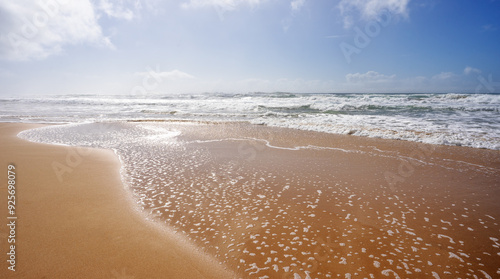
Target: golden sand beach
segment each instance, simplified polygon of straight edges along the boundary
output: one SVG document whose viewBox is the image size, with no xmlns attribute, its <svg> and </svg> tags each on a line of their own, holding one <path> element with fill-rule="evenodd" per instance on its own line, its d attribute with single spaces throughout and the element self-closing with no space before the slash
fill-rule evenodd
<svg viewBox="0 0 500 279">
<path fill-rule="evenodd" d="M 155 144 L 123 151 L 120 155 L 127 168 L 127 188 L 120 179 L 120 162 L 112 151 L 95 149 L 59 181 L 54 173 L 53 162 L 63 162 L 75 147 L 30 143 L 15 137 L 18 131 L 38 126 L 25 124 L 1 124 L 2 160 L 5 169 L 9 163 L 15 163 L 18 180 L 18 270 L 15 274 L 3 267 L 1 274 L 23 278 L 125 278 L 208 278 L 473 278 L 494 278 L 500 276 L 500 203 L 500 151 L 347 136 L 256 126 L 240 123 L 211 124 L 199 123 L 145 123 L 149 129 L 169 129 L 181 131 L 174 144 L 164 145 L 164 138 Z M 4 199 L 1 204 L 2 216 L 7 215 Z M 7 249 L 3 239 L 3 251 Z"/>
</svg>

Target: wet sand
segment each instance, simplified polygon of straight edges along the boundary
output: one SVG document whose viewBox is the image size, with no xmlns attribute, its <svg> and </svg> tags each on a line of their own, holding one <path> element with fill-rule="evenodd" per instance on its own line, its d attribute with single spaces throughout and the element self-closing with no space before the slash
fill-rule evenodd
<svg viewBox="0 0 500 279">
<path fill-rule="evenodd" d="M 379 278 L 383 275 L 395 278 L 494 278 L 500 275 L 500 205 L 500 153 L 496 151 L 334 135 L 238 124 L 202 125 L 186 126 L 169 124 L 171 128 L 183 131 L 178 140 L 183 143 L 181 148 L 170 148 L 167 154 L 158 149 L 147 156 L 151 159 L 133 168 L 150 170 L 133 174 L 141 179 L 132 188 L 138 196 L 139 204 L 159 220 L 187 234 L 196 243 L 238 272 L 242 278 L 325 278 Z M 171 175 L 149 175 L 152 166 L 164 166 L 160 171 Z"/>
<path fill-rule="evenodd" d="M 186 123 L 143 123 L 151 128 L 182 131 L 174 143 L 160 137 L 155 142 L 122 149 L 120 155 L 125 163 L 125 181 L 137 204 L 147 216 L 181 234 L 243 278 L 475 278 L 495 278 L 500 276 L 500 152 L 461 147 L 439 146 L 409 142 L 334 135 L 235 123 L 218 124 Z M 28 164 L 40 159 L 36 152 L 48 152 L 64 161 L 68 147 L 24 143 L 35 151 L 23 151 L 3 145 L 4 151 L 19 159 L 19 178 L 23 169 L 33 171 L 32 179 L 46 186 L 42 189 L 32 186 L 32 192 L 19 194 L 30 196 L 31 213 L 19 213 L 35 232 L 53 226 L 53 233 L 20 237 L 32 240 L 34 251 L 50 251 L 47 257 L 36 257 L 37 253 L 24 252 L 30 261 L 47 274 L 31 273 L 52 278 L 50 271 L 70 272 L 85 267 L 82 272 L 96 272 L 94 278 L 111 277 L 111 270 L 120 271 L 124 268 L 135 278 L 147 278 L 141 272 L 149 272 L 149 278 L 204 278 L 180 275 L 155 277 L 158 268 L 173 272 L 188 272 L 183 256 L 192 254 L 189 243 L 184 246 L 177 245 L 173 234 L 163 235 L 162 243 L 154 241 L 148 247 L 158 253 L 169 253 L 171 247 L 179 257 L 170 266 L 163 266 L 163 254 L 146 259 L 144 251 L 131 252 L 139 242 L 144 248 L 143 233 L 157 234 L 157 230 L 145 227 L 144 215 L 135 212 L 122 189 L 118 174 L 119 163 L 110 151 L 98 151 L 87 157 L 64 181 L 69 187 L 61 187 L 54 178 L 35 178 L 39 174 L 52 172 L 46 161 L 34 168 Z M 92 238 L 98 245 L 80 242 L 89 231 L 101 234 Z M 66 238 L 65 246 L 55 240 L 70 229 L 78 236 Z M 217 278 L 216 272 L 202 273 L 205 261 L 191 260 L 200 265 L 199 273 Z M 59 212 L 64 218 L 51 218 L 62 207 L 71 208 L 72 214 Z M 87 253 L 83 255 L 65 249 L 73 246 Z M 53 268 L 55 254 L 63 265 Z M 114 254 L 126 245 L 130 251 Z M 89 262 L 97 268 L 90 269 L 82 260 Z M 5 140 L 2 132 L 2 141 L 20 143 L 15 139 Z M 107 196 L 102 192 L 104 187 L 111 187 Z M 64 188 L 64 198 L 58 197 Z M 67 259 L 59 254 L 74 256 Z M 123 238 L 123 231 L 131 234 Z"/>
<path fill-rule="evenodd" d="M 190 244 L 173 234 L 146 220 L 143 215 L 135 210 L 131 203 L 130 196 L 123 187 L 119 173 L 120 163 L 112 150 L 101 150 L 77 149 L 70 147 L 31 143 L 17 138 L 16 134 L 22 130 L 40 126 L 32 124 L 20 124 L 0 123 L 1 183 L 0 213 L 2 218 L 0 245 L 3 260 L 0 266 L 0 278 L 235 278 L 232 274 L 221 267 L 207 256 L 200 253 Z M 15 164 L 17 180 L 16 272 L 10 271 L 6 262 L 7 244 L 7 166 L 11 163 Z M 71 168 L 71 172 L 63 176 L 63 181 L 59 181 L 52 167 L 54 161 Z M 68 155 L 83 154 L 81 162 L 74 156 L 68 165 L 66 161 Z"/>
</svg>

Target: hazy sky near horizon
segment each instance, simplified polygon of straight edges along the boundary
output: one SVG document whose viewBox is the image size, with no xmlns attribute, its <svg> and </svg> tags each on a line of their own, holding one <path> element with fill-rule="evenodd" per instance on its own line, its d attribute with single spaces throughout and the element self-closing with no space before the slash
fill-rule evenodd
<svg viewBox="0 0 500 279">
<path fill-rule="evenodd" d="M 0 96 L 59 94 L 152 94 L 218 92 L 318 92 L 441 92 L 500 92 L 500 0 L 221 0 L 120 0 L 62 0 L 18 1 L 0 0 Z"/>
</svg>

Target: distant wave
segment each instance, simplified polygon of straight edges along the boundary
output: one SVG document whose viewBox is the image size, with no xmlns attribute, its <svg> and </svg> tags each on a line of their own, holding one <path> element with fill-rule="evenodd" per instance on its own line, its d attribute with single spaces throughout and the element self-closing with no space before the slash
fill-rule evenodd
<svg viewBox="0 0 500 279">
<path fill-rule="evenodd" d="M 0 121 L 65 123 L 140 120 L 186 120 L 209 121 L 246 121 L 257 124 L 333 133 L 416 141 L 439 144 L 460 145 L 478 148 L 500 149 L 500 94 L 494 94 L 302 94 L 280 92 L 276 93 L 258 93 L 232 94 L 228 93 L 127 96 L 75 95 L 38 97 L 32 98 L 7 98 L 1 99 Z"/>
</svg>

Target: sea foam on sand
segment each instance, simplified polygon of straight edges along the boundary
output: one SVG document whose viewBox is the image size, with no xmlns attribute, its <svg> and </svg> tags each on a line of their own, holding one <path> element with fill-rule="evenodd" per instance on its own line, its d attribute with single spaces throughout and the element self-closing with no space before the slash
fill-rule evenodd
<svg viewBox="0 0 500 279">
<path fill-rule="evenodd" d="M 195 243 L 244 277 L 277 278 L 287 275 L 297 278 L 332 277 L 341 274 L 376 278 L 382 275 L 398 278 L 417 276 L 438 278 L 451 275 L 460 277 L 491 276 L 499 269 L 498 221 L 500 205 L 493 201 L 498 198 L 500 157 L 498 151 L 443 146 L 430 148 L 418 143 L 359 138 L 249 125 L 238 123 L 185 125 L 181 123 L 100 123 L 45 128 L 22 133 L 21 137 L 35 141 L 88 146 L 114 149 L 123 161 L 123 180 L 133 193 L 139 207 L 160 222 L 185 235 Z M 387 180 L 388 173 L 393 175 L 394 180 Z"/>
</svg>

